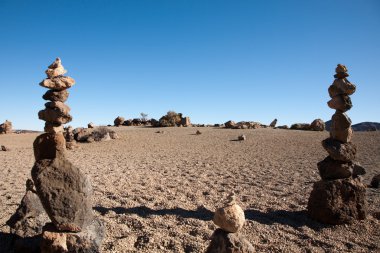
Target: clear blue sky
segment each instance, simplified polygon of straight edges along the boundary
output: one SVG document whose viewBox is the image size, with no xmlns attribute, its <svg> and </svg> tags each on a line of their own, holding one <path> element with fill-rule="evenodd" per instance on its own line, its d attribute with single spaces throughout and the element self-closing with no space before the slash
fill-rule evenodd
<svg viewBox="0 0 380 253">
<path fill-rule="evenodd" d="M 45 69 L 58 56 L 71 77 L 77 82 L 70 90 L 70 97 L 67 103 L 72 109 L 73 126 L 83 126 L 92 121 L 96 124 L 111 124 L 117 115 L 127 118 L 139 117 L 141 111 L 156 119 L 171 109 L 189 116 L 194 123 L 222 123 L 228 120 L 258 121 L 268 125 L 273 118 L 278 118 L 278 124 L 290 124 L 298 122 L 311 122 L 314 118 L 330 119 L 334 111 L 328 108 L 326 103 L 329 99 L 327 88 L 333 81 L 334 69 L 338 63 L 345 64 L 349 70 L 349 80 L 357 85 L 357 91 L 352 97 L 354 106 L 348 113 L 354 123 L 365 121 L 380 121 L 380 88 L 378 76 L 380 72 L 380 0 L 304 1 L 273 0 L 265 1 L 152 0 L 108 1 L 104 0 L 36 1 L 0 0 L 0 121 L 11 120 L 17 129 L 43 129 L 44 122 L 38 119 L 37 112 L 44 108 L 44 101 L 41 97 L 46 90 L 37 84 L 45 78 Z"/>
</svg>

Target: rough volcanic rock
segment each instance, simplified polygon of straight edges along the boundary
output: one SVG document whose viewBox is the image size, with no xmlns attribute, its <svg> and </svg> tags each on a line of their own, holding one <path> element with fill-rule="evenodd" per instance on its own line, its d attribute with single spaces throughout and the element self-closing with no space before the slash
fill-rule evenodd
<svg viewBox="0 0 380 253">
<path fill-rule="evenodd" d="M 54 78 L 48 79 L 44 79 L 39 85 L 46 88 L 58 91 L 61 91 L 67 89 L 71 87 L 75 84 L 75 80 L 73 78 L 66 76 L 59 76 Z"/>
<path fill-rule="evenodd" d="M 11 150 L 7 147 L 3 145 L 1 145 L 0 148 L 1 151 L 9 151 Z"/>
<path fill-rule="evenodd" d="M 71 109 L 70 108 L 70 107 L 59 101 L 53 101 L 45 103 L 45 107 L 48 108 L 60 111 L 60 113 L 64 115 L 68 115 Z"/>
<path fill-rule="evenodd" d="M 72 116 L 69 114 L 64 114 L 60 109 L 56 108 L 52 109 L 50 108 L 46 108 L 46 109 L 39 111 L 38 115 L 39 119 L 52 123 L 57 124 L 65 124 L 72 121 Z"/>
<path fill-rule="evenodd" d="M 103 239 L 105 235 L 105 227 L 99 219 L 94 219 L 91 223 L 80 232 L 78 233 L 69 233 L 71 232 L 63 233 L 56 230 L 53 226 L 49 225 L 46 226 L 42 236 L 41 253 L 62 253 L 60 252 L 69 253 L 97 253 L 101 252 L 101 246 Z"/>
<path fill-rule="evenodd" d="M 51 122 L 45 122 L 45 124 L 44 131 L 48 133 L 61 133 L 65 130 L 64 129 L 63 125 L 59 124 L 49 123 Z"/>
<path fill-rule="evenodd" d="M 211 242 L 207 249 L 206 248 L 206 253 L 251 253 L 256 252 L 254 248 L 241 234 L 237 233 L 229 233 L 220 229 L 216 229 L 211 237 Z"/>
<path fill-rule="evenodd" d="M 244 135 L 239 135 L 238 138 L 239 141 L 245 141 L 246 140 L 246 136 Z"/>
<path fill-rule="evenodd" d="M 374 176 L 371 181 L 371 187 L 375 188 L 379 188 L 380 186 L 380 174 L 378 174 Z"/>
<path fill-rule="evenodd" d="M 197 130 L 196 133 L 196 135 L 201 135 L 203 133 L 201 131 Z"/>
<path fill-rule="evenodd" d="M 88 124 L 88 128 L 95 128 L 95 124 L 91 122 L 89 123 Z"/>
<path fill-rule="evenodd" d="M 335 160 L 343 161 L 346 162 L 350 161 L 355 160 L 357 150 L 356 145 L 351 142 L 343 143 L 337 140 L 330 138 L 328 138 L 322 141 L 322 145 L 324 148 L 329 154 L 329 156 Z"/>
<path fill-rule="evenodd" d="M 191 124 L 190 117 L 182 117 L 181 120 L 181 125 L 184 126 L 190 126 Z"/>
<path fill-rule="evenodd" d="M 352 162 L 344 162 L 335 160 L 328 156 L 322 161 L 321 161 L 317 164 L 320 175 L 323 181 L 324 180 L 331 180 L 348 178 L 352 176 L 353 175 L 353 171 L 354 165 Z"/>
<path fill-rule="evenodd" d="M 33 183 L 29 178 L 27 181 L 27 190 L 19 206 L 16 211 L 6 223 L 10 228 L 11 233 L 17 235 L 21 237 L 32 237 L 40 234 L 44 225 L 50 221 L 50 220 L 45 211 L 38 196 L 33 188 Z"/>
<path fill-rule="evenodd" d="M 90 137 L 91 137 L 94 130 L 91 128 L 83 128 L 79 130 L 76 130 L 74 135 L 74 139 L 79 142 L 87 142 Z"/>
<path fill-rule="evenodd" d="M 123 124 L 125 120 L 126 119 L 120 116 L 119 116 L 114 120 L 114 124 L 115 126 L 119 126 L 123 125 Z"/>
<path fill-rule="evenodd" d="M 294 123 L 296 124 L 292 124 L 290 128 L 290 129 L 297 130 L 310 130 L 310 124 L 304 123 Z"/>
<path fill-rule="evenodd" d="M 351 120 L 346 114 L 338 111 L 336 111 L 336 112 L 332 117 L 332 119 L 330 131 L 330 136 L 334 139 L 338 140 L 344 143 L 349 142 L 350 142 L 352 137 Z"/>
<path fill-rule="evenodd" d="M 4 123 L 0 124 L 0 134 L 8 134 L 12 132 L 12 122 L 11 122 L 7 120 Z"/>
<path fill-rule="evenodd" d="M 38 161 L 44 159 L 54 159 L 58 157 L 63 157 L 65 156 L 66 146 L 66 142 L 64 137 L 62 133 L 52 134 L 54 133 L 45 133 L 43 134 L 38 136 L 35 140 L 33 144 L 35 158 L 37 162 Z"/>
<path fill-rule="evenodd" d="M 275 119 L 270 123 L 270 127 L 275 127 L 277 123 L 277 119 Z"/>
<path fill-rule="evenodd" d="M 47 213 L 54 224 L 59 231 L 67 231 L 78 232 L 92 220 L 92 189 L 89 177 L 85 175 L 76 167 L 67 160 L 62 158 L 52 160 L 48 159 L 37 161 L 32 170 L 32 177 L 34 181 L 38 195 Z"/>
<path fill-rule="evenodd" d="M 218 226 L 225 231 L 234 233 L 239 231 L 243 226 L 245 221 L 245 217 L 244 212 L 240 206 L 238 205 L 233 201 L 229 202 L 231 203 L 228 203 L 223 207 L 217 209 L 214 215 L 213 222 Z"/>
<path fill-rule="evenodd" d="M 323 223 L 336 225 L 341 224 L 350 223 L 355 220 L 362 220 L 366 218 L 367 210 L 367 206 L 365 196 L 366 189 L 359 179 L 338 179 L 340 180 L 324 181 L 320 181 L 315 183 L 308 202 L 308 207 L 307 207 L 309 216 L 314 219 Z"/>
<path fill-rule="evenodd" d="M 225 128 L 231 128 L 235 127 L 236 123 L 233 121 L 231 120 L 224 123 Z"/>
<path fill-rule="evenodd" d="M 324 131 L 325 129 L 325 124 L 323 120 L 321 119 L 315 119 L 310 125 L 310 130 L 315 131 Z"/>
<path fill-rule="evenodd" d="M 56 58 L 56 60 L 51 64 L 45 72 L 47 74 L 48 78 L 52 78 L 65 74 L 67 72 L 62 65 L 61 62 L 60 58 Z"/>
<path fill-rule="evenodd" d="M 43 96 L 42 98 L 46 100 L 55 101 L 65 102 L 68 99 L 69 93 L 67 90 L 58 91 L 54 90 L 48 90 Z"/>
<path fill-rule="evenodd" d="M 331 98 L 332 98 L 338 95 L 351 95 L 355 92 L 356 88 L 356 86 L 348 81 L 345 77 L 344 79 L 335 79 L 333 83 L 328 89 L 329 94 Z"/>
<path fill-rule="evenodd" d="M 350 97 L 345 95 L 338 95 L 334 97 L 329 101 L 327 103 L 330 108 L 341 111 L 341 112 L 345 112 L 351 109 L 352 107 L 352 103 Z"/>
<path fill-rule="evenodd" d="M 278 129 L 289 129 L 288 125 L 284 125 L 280 126 L 275 127 Z"/>
</svg>

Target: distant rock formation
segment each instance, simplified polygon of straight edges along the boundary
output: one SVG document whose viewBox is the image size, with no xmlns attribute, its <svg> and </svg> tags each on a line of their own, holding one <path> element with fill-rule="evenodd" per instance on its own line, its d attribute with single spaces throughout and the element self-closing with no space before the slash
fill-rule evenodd
<svg viewBox="0 0 380 253">
<path fill-rule="evenodd" d="M 320 222 L 335 225 L 339 224 L 350 223 L 355 220 L 361 220 L 366 218 L 367 209 L 366 206 L 366 188 L 361 181 L 360 176 L 365 174 L 365 169 L 355 162 L 357 148 L 351 141 L 352 136 L 351 119 L 344 113 L 352 107 L 351 99 L 348 97 L 355 92 L 356 86 L 348 81 L 345 77 L 348 77 L 347 68 L 343 65 L 338 64 L 334 77 L 336 78 L 328 90 L 331 99 L 328 103 L 329 107 L 336 110 L 332 117 L 330 131 L 330 137 L 322 141 L 322 145 L 329 154 L 324 160 L 318 163 L 318 169 L 322 180 L 314 184 L 313 189 L 310 195 L 307 208 L 310 217 Z"/>
<path fill-rule="evenodd" d="M 7 119 L 4 123 L 0 124 L 0 134 L 7 134 L 12 133 L 12 122 L 8 121 Z"/>
<path fill-rule="evenodd" d="M 302 130 L 319 131 L 324 131 L 325 129 L 325 124 L 323 120 L 319 119 L 315 119 L 314 121 L 309 124 L 307 123 L 296 123 L 291 125 L 290 129 L 295 130 Z"/>
</svg>

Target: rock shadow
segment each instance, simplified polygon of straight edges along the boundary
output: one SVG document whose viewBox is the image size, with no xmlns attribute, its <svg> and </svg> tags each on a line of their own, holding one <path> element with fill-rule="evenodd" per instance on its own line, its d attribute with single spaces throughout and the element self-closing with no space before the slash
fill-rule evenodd
<svg viewBox="0 0 380 253">
<path fill-rule="evenodd" d="M 273 210 L 266 212 L 262 212 L 258 210 L 249 209 L 245 211 L 246 219 L 252 220 L 266 225 L 272 225 L 276 223 L 292 227 L 296 229 L 301 227 L 306 226 L 314 230 L 318 231 L 324 228 L 330 227 L 333 225 L 328 225 L 317 222 L 308 217 L 306 210 L 300 211 L 275 210 Z"/>
<path fill-rule="evenodd" d="M 173 215 L 178 216 L 184 218 L 191 218 L 206 221 L 212 220 L 214 213 L 211 211 L 203 207 L 200 207 L 195 210 L 187 210 L 179 207 L 170 209 L 163 209 L 155 210 L 145 206 L 139 206 L 130 208 L 118 207 L 107 208 L 100 206 L 95 206 L 93 209 L 98 212 L 102 215 L 104 215 L 111 210 L 117 214 L 135 214 L 141 217 L 145 218 L 156 215 L 162 216 L 167 215 Z"/>
</svg>

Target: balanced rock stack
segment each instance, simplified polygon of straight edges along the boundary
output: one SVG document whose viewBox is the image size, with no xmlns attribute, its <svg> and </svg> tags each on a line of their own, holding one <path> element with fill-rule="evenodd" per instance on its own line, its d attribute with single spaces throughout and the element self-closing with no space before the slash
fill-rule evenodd
<svg viewBox="0 0 380 253">
<path fill-rule="evenodd" d="M 67 89 L 71 87 L 75 81 L 69 77 L 63 76 L 66 71 L 63 67 L 58 57 L 55 62 L 49 66 L 46 72 L 48 78 L 41 82 L 40 85 L 50 89 L 43 97 L 43 98 L 51 101 L 45 104 L 46 108 L 38 113 L 39 118 L 46 121 L 45 128 L 45 133 L 37 137 L 33 144 L 35 157 L 36 161 L 31 171 L 32 177 L 35 187 L 35 192 L 40 200 L 44 210 L 52 223 L 47 223 L 41 228 L 42 234 L 42 238 L 39 247 L 42 253 L 75 252 L 100 252 L 101 243 L 104 236 L 104 227 L 102 223 L 93 217 L 92 210 L 92 189 L 89 177 L 68 161 L 66 157 L 66 141 L 63 135 L 63 124 L 73 120 L 69 113 L 70 108 L 64 104 L 68 96 Z M 36 213 L 41 214 L 39 209 Z"/>
<path fill-rule="evenodd" d="M 227 253 L 231 252 L 238 253 L 248 253 L 255 252 L 253 247 L 239 232 L 244 225 L 245 219 L 244 212 L 240 206 L 236 204 L 235 196 L 232 193 L 228 198 L 224 206 L 216 210 L 213 221 L 215 225 L 219 226 L 221 228 L 216 229 L 212 235 L 211 242 L 206 251 L 206 253 Z"/>
<path fill-rule="evenodd" d="M 354 162 L 357 150 L 356 145 L 351 142 L 352 134 L 351 121 L 345 112 L 349 110 L 352 106 L 351 100 L 349 96 L 355 92 L 356 87 L 346 79 L 348 77 L 347 68 L 339 63 L 336 69 L 335 80 L 328 90 L 331 99 L 328 103 L 329 107 L 336 110 L 335 114 L 332 117 L 332 123 L 330 131 L 330 137 L 322 141 L 322 145 L 329 155 L 322 161 L 318 163 L 318 168 L 322 181 L 316 182 L 313 187 L 308 203 L 308 212 L 310 217 L 323 223 L 332 224 L 342 224 L 349 223 L 355 220 L 361 220 L 366 218 L 366 203 L 365 194 L 366 190 L 364 185 L 361 181 L 360 175 L 365 174 L 365 170 L 359 163 Z"/>
</svg>

